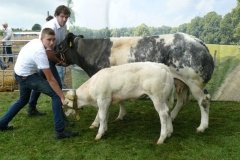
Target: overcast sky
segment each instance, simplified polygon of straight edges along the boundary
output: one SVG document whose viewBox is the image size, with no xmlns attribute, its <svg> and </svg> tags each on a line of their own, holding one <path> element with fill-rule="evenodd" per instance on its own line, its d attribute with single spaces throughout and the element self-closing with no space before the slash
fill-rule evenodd
<svg viewBox="0 0 240 160">
<path fill-rule="evenodd" d="M 75 13 L 76 25 L 82 27 L 86 27 L 94 29 L 98 29 L 107 27 L 111 28 L 134 27 L 144 23 L 150 26 L 160 27 L 160 26 L 164 25 L 173 27 L 181 24 L 190 22 L 191 19 L 197 16 L 203 17 L 207 12 L 214 11 L 223 16 L 227 13 L 231 12 L 233 8 L 235 8 L 237 4 L 237 0 L 73 0 L 73 9 Z M 0 0 L 0 23 L 8 22 L 9 26 L 14 28 L 31 29 L 34 24 L 37 23 L 43 26 L 48 10 L 52 16 L 56 7 L 63 4 L 66 5 L 66 0 Z"/>
</svg>

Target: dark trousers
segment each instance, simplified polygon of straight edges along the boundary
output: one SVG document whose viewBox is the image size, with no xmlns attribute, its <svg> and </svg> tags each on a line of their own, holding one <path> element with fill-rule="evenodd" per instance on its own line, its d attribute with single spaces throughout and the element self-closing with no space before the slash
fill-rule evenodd
<svg viewBox="0 0 240 160">
<path fill-rule="evenodd" d="M 29 102 L 29 98 L 32 90 L 43 93 L 51 97 L 52 101 L 52 108 L 54 117 L 54 121 L 55 131 L 57 132 L 61 132 L 63 131 L 65 127 L 64 120 L 62 105 L 60 97 L 55 93 L 49 84 L 46 79 L 45 79 L 37 73 L 26 77 L 19 76 L 15 74 L 15 77 L 19 85 L 20 96 L 19 98 L 8 110 L 0 119 L 0 126 L 3 127 L 8 125 L 8 124 L 23 107 Z"/>
<path fill-rule="evenodd" d="M 37 102 L 39 97 L 41 93 L 42 92 L 35 91 L 37 90 L 32 90 L 29 102 L 29 111 L 37 109 L 36 108 Z M 53 74 L 53 75 L 57 81 L 60 87 L 61 88 L 62 88 L 61 81 L 56 68 L 55 63 L 51 62 L 49 62 L 50 64 L 50 68 Z M 45 78 L 45 76 L 43 72 L 41 71 L 40 70 L 40 75 Z"/>
</svg>

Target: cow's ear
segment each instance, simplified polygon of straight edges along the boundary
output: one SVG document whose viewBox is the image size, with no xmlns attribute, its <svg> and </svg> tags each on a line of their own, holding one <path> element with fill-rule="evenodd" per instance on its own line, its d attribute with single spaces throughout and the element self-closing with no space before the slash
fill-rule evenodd
<svg viewBox="0 0 240 160">
<path fill-rule="evenodd" d="M 68 45 L 70 48 L 73 47 L 73 43 L 74 39 L 76 36 L 72 33 L 68 33 L 67 38 Z"/>
<path fill-rule="evenodd" d="M 77 37 L 84 38 L 84 36 L 82 35 L 77 35 Z"/>
<path fill-rule="evenodd" d="M 67 37 L 68 41 L 72 41 L 76 36 L 72 33 L 70 33 L 72 32 L 68 33 L 66 37 Z"/>
</svg>

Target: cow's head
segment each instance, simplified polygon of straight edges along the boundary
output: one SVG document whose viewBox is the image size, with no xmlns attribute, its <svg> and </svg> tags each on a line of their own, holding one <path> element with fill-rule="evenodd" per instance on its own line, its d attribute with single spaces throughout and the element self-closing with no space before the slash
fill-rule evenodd
<svg viewBox="0 0 240 160">
<path fill-rule="evenodd" d="M 56 48 L 57 54 L 61 56 L 63 61 L 68 65 L 75 64 L 82 68 L 90 77 L 102 68 L 109 67 L 110 65 L 109 59 L 111 52 L 112 43 L 110 39 L 86 39 L 81 36 L 77 36 L 72 33 L 68 33 L 66 37 Z"/>
<path fill-rule="evenodd" d="M 68 33 L 64 40 L 58 45 L 56 47 L 57 56 L 61 58 L 62 61 L 69 65 L 73 63 L 71 59 L 70 52 L 73 52 L 74 50 L 74 46 L 75 48 L 74 42 L 75 38 L 83 38 L 83 36 L 82 35 L 78 36 L 77 36 L 72 33 Z"/>
</svg>

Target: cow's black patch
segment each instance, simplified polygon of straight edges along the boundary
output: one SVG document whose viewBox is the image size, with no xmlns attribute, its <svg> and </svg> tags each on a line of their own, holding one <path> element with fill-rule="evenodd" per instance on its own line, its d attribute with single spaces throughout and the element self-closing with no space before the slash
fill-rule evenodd
<svg viewBox="0 0 240 160">
<path fill-rule="evenodd" d="M 175 33 L 173 39 L 171 43 L 169 43 L 169 38 L 168 40 L 163 36 L 145 37 L 140 40 L 139 41 L 135 48 L 131 48 L 131 52 L 135 57 L 135 61 L 139 62 L 148 61 L 163 63 L 169 66 L 176 68 L 176 72 L 185 67 L 189 67 L 193 69 L 196 73 L 200 75 L 205 83 L 209 81 L 213 72 L 214 66 L 213 59 L 204 43 L 198 39 L 191 37 L 186 37 L 187 35 L 179 33 Z"/>
</svg>

